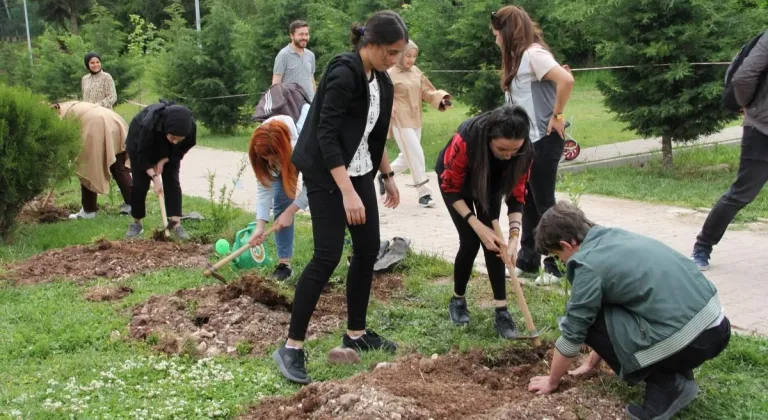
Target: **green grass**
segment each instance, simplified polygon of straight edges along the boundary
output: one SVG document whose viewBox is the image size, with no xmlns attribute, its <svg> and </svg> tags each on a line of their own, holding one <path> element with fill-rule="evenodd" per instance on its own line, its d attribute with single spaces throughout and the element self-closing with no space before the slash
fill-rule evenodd
<svg viewBox="0 0 768 420">
<path fill-rule="evenodd" d="M 154 295 L 165 295 L 181 289 L 215 284 L 215 280 L 202 277 L 199 270 L 171 268 L 133 276 L 122 282 L 135 292 L 118 303 L 85 302 L 84 289 L 106 281 L 101 278 L 78 285 L 63 281 L 46 284 L 19 286 L 0 281 L 0 386 L 0 418 L 129 418 L 158 416 L 186 418 L 234 418 L 265 396 L 289 394 L 300 389 L 281 378 L 268 355 L 272 349 L 252 357 L 220 357 L 205 361 L 162 355 L 151 350 L 148 344 L 126 339 L 132 308 Z M 491 325 L 493 310 L 480 304 L 492 301 L 488 279 L 478 275 L 470 282 L 469 301 L 473 322 L 466 328 L 458 329 L 449 324 L 446 312 L 453 285 L 434 280 L 452 276 L 452 264 L 429 256 L 411 253 L 397 271 L 404 277 L 405 287 L 387 302 L 372 300 L 368 325 L 400 344 L 400 355 L 416 351 L 426 354 L 481 348 L 490 355 L 508 346 L 526 346 L 522 343 L 499 341 Z M 763 391 L 768 383 L 768 341 L 760 338 L 734 337 L 729 348 L 717 359 L 704 365 L 697 373 L 702 391 L 699 399 L 679 418 L 688 419 L 765 418 L 768 414 L 768 402 Z M 99 237 L 120 238 L 128 224 L 128 218 L 100 214 L 95 220 L 21 226 L 12 244 L 0 245 L 0 263 L 18 260 L 49 248 L 90 242 Z M 309 370 L 315 380 L 341 379 L 367 370 L 371 363 L 393 360 L 393 356 L 377 352 L 366 354 L 359 365 L 330 366 L 322 355 L 339 343 L 340 331 L 306 343 L 310 356 Z M 564 312 L 565 298 L 560 292 L 526 287 L 526 297 L 538 328 L 553 327 L 544 337 L 547 341 L 557 338 L 556 317 Z M 312 255 L 311 225 L 304 216 L 297 221 L 295 271 L 300 272 Z M 623 399 L 638 398 L 641 389 L 631 389 L 608 377 L 599 387 L 602 392 L 618 394 Z M 57 203 L 77 203 L 78 188 L 58 187 Z M 185 210 L 197 210 L 208 216 L 205 200 L 185 199 Z M 231 224 L 237 229 L 249 221 L 253 215 L 238 211 Z M 343 283 L 347 268 L 342 263 L 333 276 L 333 283 Z M 522 318 L 510 290 L 510 310 L 522 326 Z M 189 230 L 200 232 L 205 229 L 190 223 Z M 230 281 L 237 273 L 224 271 Z M 150 218 L 158 211 L 150 204 Z"/>
<path fill-rule="evenodd" d="M 661 167 L 660 157 L 656 157 L 642 168 L 628 166 L 612 168 L 590 169 L 580 173 L 570 175 L 573 182 L 578 183 L 585 193 L 605 195 L 642 201 L 667 204 L 690 208 L 711 208 L 736 178 L 740 152 L 740 148 L 732 146 L 716 146 L 712 148 L 696 148 L 676 152 L 674 156 L 674 169 L 668 172 Z M 762 193 L 738 214 L 736 220 L 740 222 L 749 222 L 768 217 L 768 195 Z M 717 165 L 728 165 L 728 169 L 716 169 Z"/>
</svg>

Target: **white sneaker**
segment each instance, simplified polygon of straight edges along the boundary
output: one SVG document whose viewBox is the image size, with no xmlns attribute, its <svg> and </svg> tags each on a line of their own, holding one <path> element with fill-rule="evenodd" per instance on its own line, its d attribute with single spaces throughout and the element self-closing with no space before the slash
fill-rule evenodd
<svg viewBox="0 0 768 420">
<path fill-rule="evenodd" d="M 94 219 L 96 216 L 96 212 L 86 212 L 81 208 L 79 212 L 74 214 L 71 214 L 67 217 L 71 220 L 86 219 Z"/>
<path fill-rule="evenodd" d="M 549 273 L 546 273 L 546 272 L 541 275 L 535 279 L 535 284 L 538 286 L 545 286 L 555 284 L 559 284 L 560 280 L 559 278 Z"/>
</svg>

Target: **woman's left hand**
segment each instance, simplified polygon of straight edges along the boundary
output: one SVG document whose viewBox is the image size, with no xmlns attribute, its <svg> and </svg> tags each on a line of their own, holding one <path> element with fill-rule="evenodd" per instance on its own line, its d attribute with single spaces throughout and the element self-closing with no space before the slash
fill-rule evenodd
<svg viewBox="0 0 768 420">
<path fill-rule="evenodd" d="M 386 194 L 383 202 L 385 207 L 395 209 L 399 204 L 400 199 L 399 196 L 399 191 L 393 177 L 391 177 L 384 180 L 385 192 Z"/>
<path fill-rule="evenodd" d="M 536 392 L 537 395 L 544 395 L 549 394 L 555 391 L 560 386 L 557 384 L 551 385 L 549 376 L 538 376 L 530 379 L 528 390 L 532 392 Z"/>
<path fill-rule="evenodd" d="M 283 229 L 292 225 L 294 221 L 294 214 L 285 209 L 280 215 L 273 223 L 273 227 L 275 231 L 279 231 Z"/>
<path fill-rule="evenodd" d="M 547 129 L 547 135 L 550 135 L 553 130 L 557 132 L 560 137 L 564 139 L 565 137 L 564 131 L 565 129 L 565 121 L 558 119 L 553 115 L 550 119 Z"/>
<path fill-rule="evenodd" d="M 510 236 L 509 241 L 507 245 L 507 252 L 506 256 L 507 261 L 510 265 L 510 267 L 516 267 L 516 261 L 518 252 L 519 242 L 519 236 Z"/>
</svg>

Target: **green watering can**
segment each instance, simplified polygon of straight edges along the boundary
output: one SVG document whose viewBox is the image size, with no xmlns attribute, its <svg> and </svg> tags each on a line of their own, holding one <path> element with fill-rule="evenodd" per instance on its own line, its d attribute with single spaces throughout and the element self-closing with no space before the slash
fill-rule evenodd
<svg viewBox="0 0 768 420">
<path fill-rule="evenodd" d="M 263 244 L 255 247 L 251 247 L 248 251 L 244 252 L 232 261 L 235 267 L 241 269 L 249 269 L 270 266 L 274 263 L 268 254 L 266 249 Z M 251 222 L 243 229 L 236 233 L 234 243 L 231 248 L 226 239 L 219 239 L 215 246 L 217 254 L 223 256 L 229 253 L 231 249 L 237 249 L 247 244 L 253 232 L 257 226 L 257 222 Z"/>
</svg>

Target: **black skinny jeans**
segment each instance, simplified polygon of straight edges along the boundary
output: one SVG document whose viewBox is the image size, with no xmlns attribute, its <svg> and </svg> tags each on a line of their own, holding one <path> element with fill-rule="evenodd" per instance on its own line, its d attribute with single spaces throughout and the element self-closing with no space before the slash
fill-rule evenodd
<svg viewBox="0 0 768 420">
<path fill-rule="evenodd" d="M 169 161 L 165 164 L 161 175 L 163 186 L 163 194 L 168 217 L 180 217 L 182 214 L 182 192 L 179 178 L 180 162 L 173 163 Z M 132 166 L 131 170 L 133 179 L 133 186 L 131 198 L 131 214 L 133 218 L 138 220 L 143 219 L 146 215 L 146 195 L 150 188 L 151 177 L 145 171 Z M 134 162 L 139 160 L 130 153 L 129 158 Z"/>
<path fill-rule="evenodd" d="M 132 186 L 131 172 L 126 166 L 126 158 L 127 152 L 122 152 L 116 155 L 116 161 L 109 168 L 112 176 L 115 180 L 117 185 L 120 190 L 124 203 L 128 204 L 131 202 Z M 85 212 L 96 212 L 98 209 L 97 201 L 98 197 L 97 193 L 90 190 L 81 184 L 81 203 Z"/>
<path fill-rule="evenodd" d="M 768 136 L 755 128 L 746 126 L 743 130 L 739 168 L 736 179 L 729 189 L 719 200 L 709 214 L 697 238 L 694 251 L 704 252 L 708 255 L 712 252 L 713 246 L 719 243 L 726 231 L 738 212 L 756 198 L 765 184 L 768 180 Z"/>
<path fill-rule="evenodd" d="M 374 171 L 365 175 L 351 178 L 352 185 L 359 196 L 365 208 L 366 222 L 361 225 L 348 225 L 341 192 L 338 188 L 331 192 L 316 185 L 309 179 L 305 179 L 311 213 L 314 247 L 313 257 L 300 276 L 295 291 L 288 338 L 303 342 L 312 315 L 323 290 L 341 259 L 344 246 L 345 231 L 348 227 L 351 236 L 353 254 L 347 275 L 346 292 L 348 315 L 347 329 L 355 331 L 366 329 L 366 319 L 373 274 L 373 268 L 379 251 L 380 233 L 378 203 L 374 183 Z"/>
<path fill-rule="evenodd" d="M 543 214 L 556 203 L 555 192 L 559 162 L 564 151 L 564 140 L 554 131 L 549 135 L 544 137 L 534 143 L 535 155 L 526 187 L 526 195 L 523 213 L 521 238 L 517 261 L 517 267 L 526 272 L 538 272 L 541 262 L 541 255 L 535 249 L 535 241 L 534 232 Z M 557 274 L 558 270 L 554 258 L 548 256 L 544 261 L 545 271 Z"/>
<path fill-rule="evenodd" d="M 495 300 L 506 300 L 505 266 L 498 254 L 485 248 L 480 239 L 467 221 L 465 221 L 453 207 L 448 205 L 449 213 L 459 235 L 459 247 L 454 264 L 454 294 L 464 297 L 477 254 L 482 245 L 490 282 Z M 493 230 L 492 221 L 498 219 L 500 215 L 502 197 L 498 195 L 490 195 L 491 207 L 487 212 L 480 210 L 481 206 L 472 200 L 465 197 L 464 200 L 470 209 L 475 211 L 477 219 Z M 440 190 L 444 200 L 446 196 Z"/>
<path fill-rule="evenodd" d="M 634 384 L 644 380 L 665 387 L 674 382 L 676 373 L 680 373 L 685 376 L 692 377 L 692 370 L 720 354 L 728 345 L 731 333 L 730 322 L 725 317 L 719 326 L 705 330 L 685 348 L 660 362 L 631 373 L 624 378 L 627 383 Z M 609 366 L 618 375 L 621 371 L 621 364 L 610 340 L 603 311 L 601 310 L 592 326 L 589 328 L 586 339 L 586 344 L 596 352 Z"/>
</svg>

